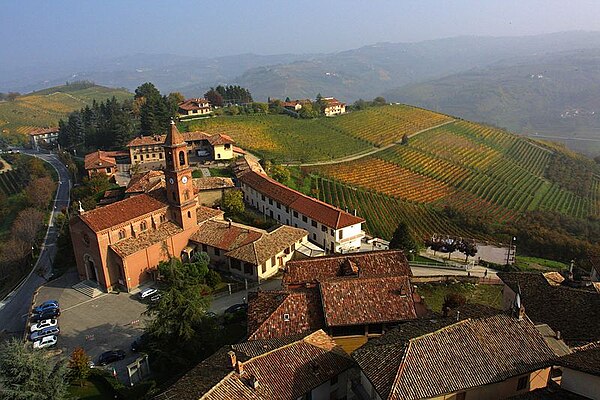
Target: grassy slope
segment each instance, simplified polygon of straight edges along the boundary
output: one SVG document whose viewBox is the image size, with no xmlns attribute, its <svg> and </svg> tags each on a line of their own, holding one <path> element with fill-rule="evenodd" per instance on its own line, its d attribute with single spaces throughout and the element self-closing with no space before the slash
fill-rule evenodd
<svg viewBox="0 0 600 400">
<path fill-rule="evenodd" d="M 94 99 L 99 102 L 114 96 L 120 100 L 131 98 L 132 94 L 123 89 L 116 89 L 99 86 L 94 86 L 82 89 L 73 90 L 67 85 L 47 89 L 18 97 L 14 102 L 0 102 L 0 127 L 3 135 L 16 139 L 37 127 L 57 126 L 59 120 L 66 117 L 68 113 L 91 104 Z"/>
<path fill-rule="evenodd" d="M 440 284 L 419 284 L 417 291 L 423 298 L 428 307 L 433 311 L 441 313 L 445 295 L 452 293 L 459 293 L 464 294 L 468 302 L 486 305 L 494 308 L 501 309 L 502 305 L 502 285 L 477 285 L 466 283 L 450 283 L 448 284 L 442 283 Z"/>
</svg>

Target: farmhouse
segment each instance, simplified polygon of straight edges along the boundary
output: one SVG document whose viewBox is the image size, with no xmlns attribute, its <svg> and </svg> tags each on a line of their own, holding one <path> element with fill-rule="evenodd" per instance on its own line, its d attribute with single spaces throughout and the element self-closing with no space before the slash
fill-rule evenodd
<svg viewBox="0 0 600 400">
<path fill-rule="evenodd" d="M 325 107 L 323 109 L 325 116 L 331 116 L 344 114 L 346 111 L 346 104 L 341 102 L 333 97 L 325 97 L 321 99 L 325 103 Z"/>
<path fill-rule="evenodd" d="M 246 203 L 257 209 L 261 213 L 274 219 L 283 224 L 307 230 L 309 234 L 309 240 L 330 252 L 346 252 L 359 249 L 365 233 L 362 229 L 364 219 L 289 188 L 264 174 L 248 169 L 239 179 Z"/>
<path fill-rule="evenodd" d="M 531 321 L 519 311 L 513 315 L 501 314 L 479 318 L 468 318 L 457 322 L 454 318 L 409 321 L 377 338 L 370 341 L 352 354 L 360 368 L 360 391 L 369 399 L 490 399 L 503 399 L 533 390 L 546 387 L 555 355 Z"/>
<path fill-rule="evenodd" d="M 184 101 L 178 105 L 178 113 L 180 117 L 186 117 L 201 116 L 208 115 L 212 113 L 212 108 L 208 100 L 201 98 L 192 98 Z"/>
<path fill-rule="evenodd" d="M 29 132 L 30 144 L 35 149 L 39 149 L 39 146 L 50 145 L 55 145 L 58 141 L 59 127 L 53 127 L 51 128 L 40 128 Z"/>
<path fill-rule="evenodd" d="M 95 174 L 103 174 L 110 178 L 117 172 L 117 165 L 115 157 L 111 156 L 109 152 L 105 152 L 100 150 L 95 151 L 97 152 L 90 153 L 85 156 L 84 161 L 84 167 L 89 177 Z"/>
<path fill-rule="evenodd" d="M 229 160 L 235 157 L 234 148 L 234 141 L 228 135 L 220 134 L 210 135 L 204 132 L 198 131 L 193 132 L 186 132 L 181 134 L 187 145 L 188 156 L 199 157 L 203 160 Z M 135 138 L 127 144 L 130 155 L 131 164 L 140 164 L 157 163 L 163 165 L 165 155 L 163 147 L 166 135 L 156 135 L 154 136 L 142 136 Z"/>
<path fill-rule="evenodd" d="M 222 218 L 223 212 L 199 205 L 188 161 L 188 143 L 173 123 L 171 129 L 162 142 L 165 165 L 164 172 L 153 171 L 134 177 L 126 191 L 127 198 L 99 208 L 81 213 L 70 219 L 70 232 L 79 275 L 82 280 L 89 281 L 89 286 L 98 286 L 104 290 L 119 287 L 129 291 L 145 281 L 151 279 L 159 262 L 173 256 L 191 256 L 198 242 L 190 242 L 190 238 L 198 233 L 204 223 Z M 259 235 L 253 243 L 249 242 L 233 250 L 239 252 L 231 255 L 231 260 L 242 260 L 244 264 L 253 265 L 252 276 L 269 276 L 293 254 L 295 243 L 307 240 L 305 231 L 288 227 L 283 227 L 276 231 Z M 238 265 L 232 261 L 232 269 Z M 275 257 L 275 267 L 272 261 Z"/>
<path fill-rule="evenodd" d="M 310 334 L 278 339 L 260 340 L 225 346 L 196 366 L 173 385 L 163 394 L 164 398 L 175 399 L 264 399 L 295 400 L 299 399 L 332 400 L 353 398 L 350 386 L 350 370 L 354 364 L 350 356 L 341 349 L 322 330 Z"/>
</svg>

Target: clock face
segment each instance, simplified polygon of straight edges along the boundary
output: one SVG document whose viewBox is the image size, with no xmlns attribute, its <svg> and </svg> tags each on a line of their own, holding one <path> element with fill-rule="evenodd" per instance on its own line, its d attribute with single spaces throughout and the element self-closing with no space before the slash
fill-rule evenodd
<svg viewBox="0 0 600 400">
<path fill-rule="evenodd" d="M 169 183 L 172 184 L 174 183 L 174 179 L 173 178 L 169 178 Z"/>
<path fill-rule="evenodd" d="M 187 183 L 188 179 L 187 176 L 184 176 L 182 179 L 182 183 L 185 183 L 183 184 Z"/>
</svg>

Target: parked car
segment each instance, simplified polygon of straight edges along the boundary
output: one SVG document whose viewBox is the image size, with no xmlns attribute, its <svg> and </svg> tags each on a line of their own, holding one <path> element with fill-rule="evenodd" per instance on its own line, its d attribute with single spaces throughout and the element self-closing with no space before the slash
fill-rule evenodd
<svg viewBox="0 0 600 400">
<path fill-rule="evenodd" d="M 33 309 L 33 313 L 37 313 L 38 314 L 48 310 L 59 309 L 59 305 L 58 301 L 54 300 L 50 300 L 44 302 Z"/>
<path fill-rule="evenodd" d="M 56 345 L 57 341 L 57 336 L 53 335 L 54 336 L 47 336 L 33 342 L 33 348 L 36 349 L 40 349 L 50 347 Z"/>
<path fill-rule="evenodd" d="M 50 327 L 54 327 L 58 325 L 58 321 L 55 319 L 46 319 L 38 322 L 30 326 L 30 332 L 33 332 L 31 333 Z"/>
<path fill-rule="evenodd" d="M 59 316 L 60 316 L 60 310 L 58 309 L 51 309 L 38 313 L 33 313 L 30 319 L 32 323 L 35 323 L 43 320 L 50 319 L 54 319 Z"/>
<path fill-rule="evenodd" d="M 140 299 L 144 300 L 158 293 L 158 289 L 150 287 L 149 288 L 143 289 L 139 294 Z"/>
<path fill-rule="evenodd" d="M 210 154 L 208 150 L 197 150 L 197 155 L 200 157 L 205 157 L 210 155 L 208 154 Z"/>
<path fill-rule="evenodd" d="M 35 341 L 43 337 L 57 335 L 60 331 L 59 327 L 57 326 L 50 326 L 36 331 L 32 333 L 31 332 L 30 339 L 31 341 Z"/>
<path fill-rule="evenodd" d="M 126 353 L 122 350 L 110 350 L 112 351 L 107 351 L 101 354 L 98 360 L 98 364 L 102 366 L 104 366 L 110 363 L 117 361 L 122 360 L 126 357 Z"/>
<path fill-rule="evenodd" d="M 130 346 L 132 352 L 136 352 L 143 351 L 143 350 L 148 344 L 149 340 L 149 336 L 146 332 L 133 341 Z"/>
<path fill-rule="evenodd" d="M 246 303 L 240 303 L 231 306 L 224 311 L 224 313 L 236 313 L 240 311 L 247 311 L 248 307 L 248 304 Z"/>
</svg>

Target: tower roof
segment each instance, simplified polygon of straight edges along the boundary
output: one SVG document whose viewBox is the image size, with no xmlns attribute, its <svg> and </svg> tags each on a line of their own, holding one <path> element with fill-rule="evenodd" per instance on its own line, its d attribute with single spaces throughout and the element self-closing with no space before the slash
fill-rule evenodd
<svg viewBox="0 0 600 400">
<path fill-rule="evenodd" d="M 179 145 L 183 144 L 185 145 L 186 143 L 184 138 L 177 128 L 175 123 L 172 119 L 171 123 L 171 127 L 169 132 L 166 137 L 164 144 L 165 147 L 170 147 Z"/>
</svg>

